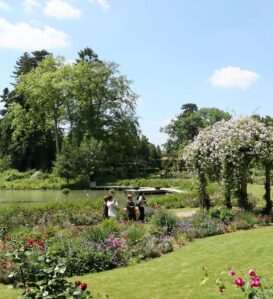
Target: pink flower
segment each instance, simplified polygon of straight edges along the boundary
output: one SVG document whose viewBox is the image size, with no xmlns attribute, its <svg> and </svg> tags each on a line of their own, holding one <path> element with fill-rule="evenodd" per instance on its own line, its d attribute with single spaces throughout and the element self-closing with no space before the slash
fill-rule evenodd
<svg viewBox="0 0 273 299">
<path fill-rule="evenodd" d="M 256 277 L 256 274 L 254 270 L 251 269 L 248 271 L 248 275 L 252 277 Z"/>
<path fill-rule="evenodd" d="M 122 246 L 121 245 L 121 242 L 117 240 L 113 240 L 115 241 L 112 241 L 112 246 L 117 248 L 118 247 Z"/>
<path fill-rule="evenodd" d="M 230 270 L 230 275 L 233 276 L 237 273 L 233 270 Z"/>
<path fill-rule="evenodd" d="M 252 286 L 250 287 L 260 287 L 261 285 L 260 278 L 258 277 L 254 277 L 256 278 L 253 278 L 250 285 Z"/>
<path fill-rule="evenodd" d="M 240 277 L 236 278 L 238 279 L 235 279 L 234 283 L 238 286 L 241 287 L 243 287 L 245 284 L 244 280 Z"/>
</svg>

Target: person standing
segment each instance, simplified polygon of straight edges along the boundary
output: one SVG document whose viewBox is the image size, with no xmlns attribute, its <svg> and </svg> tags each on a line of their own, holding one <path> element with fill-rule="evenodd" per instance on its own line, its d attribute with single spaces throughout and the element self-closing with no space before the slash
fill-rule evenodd
<svg viewBox="0 0 273 299">
<path fill-rule="evenodd" d="M 139 194 L 137 201 L 137 203 L 139 210 L 139 220 L 143 222 L 144 222 L 145 216 L 145 200 L 146 200 L 144 196 L 144 193 L 141 191 Z"/>
<path fill-rule="evenodd" d="M 127 214 L 129 222 L 130 221 L 136 221 L 136 209 L 134 201 L 133 203 L 133 198 L 132 194 L 128 194 L 127 199 L 128 199 L 126 205 Z"/>
<path fill-rule="evenodd" d="M 117 198 L 113 198 L 110 194 L 108 197 L 107 208 L 108 206 L 108 217 L 111 218 L 116 218 L 117 214 L 118 203 Z"/>
<path fill-rule="evenodd" d="M 104 197 L 103 212 L 103 219 L 105 219 L 109 218 L 108 211 L 108 204 L 107 206 L 109 195 L 105 195 Z"/>
</svg>

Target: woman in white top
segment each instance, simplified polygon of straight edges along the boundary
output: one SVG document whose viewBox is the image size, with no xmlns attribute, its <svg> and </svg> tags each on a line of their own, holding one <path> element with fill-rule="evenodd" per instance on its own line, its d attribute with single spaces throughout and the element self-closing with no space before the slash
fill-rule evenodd
<svg viewBox="0 0 273 299">
<path fill-rule="evenodd" d="M 113 200 L 112 196 L 109 196 L 108 203 L 107 201 L 108 211 L 108 217 L 112 218 L 116 218 L 117 212 L 118 203 L 117 198 L 114 198 Z"/>
<path fill-rule="evenodd" d="M 138 201 L 137 203 L 139 210 L 139 221 L 140 221 L 144 222 L 145 216 L 145 200 L 146 200 L 144 196 L 144 193 L 141 191 L 139 194 L 137 201 Z"/>
</svg>

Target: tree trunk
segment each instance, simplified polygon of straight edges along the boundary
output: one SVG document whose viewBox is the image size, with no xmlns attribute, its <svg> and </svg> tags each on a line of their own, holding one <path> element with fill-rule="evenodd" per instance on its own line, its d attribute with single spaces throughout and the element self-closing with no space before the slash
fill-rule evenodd
<svg viewBox="0 0 273 299">
<path fill-rule="evenodd" d="M 244 210 L 248 210 L 250 207 L 248 200 L 247 191 L 247 173 L 243 174 L 243 175 L 239 184 L 238 197 L 238 203 L 239 207 L 243 208 Z"/>
<path fill-rule="evenodd" d="M 245 210 L 249 210 L 251 207 L 250 203 L 248 202 L 247 185 L 249 164 L 250 164 L 252 158 L 250 157 L 251 158 L 246 157 L 243 164 L 242 165 L 240 170 L 240 174 L 239 185 L 237 189 L 238 204 L 240 208 L 242 208 Z"/>
<path fill-rule="evenodd" d="M 229 188 L 226 190 L 225 191 L 225 207 L 229 209 L 233 208 L 232 207 L 231 202 L 231 192 Z"/>
<path fill-rule="evenodd" d="M 233 166 L 226 159 L 222 165 L 223 172 L 223 176 L 224 186 L 223 184 L 224 190 L 224 199 L 225 207 L 229 209 L 233 208 L 232 207 L 231 202 L 231 192 L 232 186 L 233 180 L 232 182 L 233 172 Z"/>
<path fill-rule="evenodd" d="M 210 207 L 210 202 L 209 197 L 206 191 L 207 180 L 204 173 L 199 172 L 199 196 L 201 209 L 204 210 L 208 211 Z"/>
<path fill-rule="evenodd" d="M 60 150 L 59 143 L 58 128 L 58 123 L 56 118 L 54 118 L 54 130 L 55 140 L 56 150 L 56 154 L 58 155 Z"/>
<path fill-rule="evenodd" d="M 264 198 L 266 202 L 266 206 L 264 210 L 265 213 L 268 214 L 269 214 L 272 209 L 271 192 L 271 183 L 270 176 L 271 168 L 269 164 L 265 164 L 265 179 L 266 177 L 265 184 L 265 191 Z"/>
</svg>

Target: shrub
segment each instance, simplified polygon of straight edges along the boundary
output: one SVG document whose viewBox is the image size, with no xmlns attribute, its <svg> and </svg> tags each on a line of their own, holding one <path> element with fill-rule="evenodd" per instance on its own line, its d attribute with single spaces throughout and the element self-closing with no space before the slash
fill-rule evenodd
<svg viewBox="0 0 273 299">
<path fill-rule="evenodd" d="M 258 219 L 252 214 L 248 212 L 242 212 L 237 214 L 236 219 L 241 220 L 246 222 L 249 227 L 249 228 L 254 226 L 254 225 L 258 223 Z"/>
<path fill-rule="evenodd" d="M 86 231 L 82 234 L 82 237 L 88 241 L 94 242 L 98 243 L 104 241 L 109 235 L 110 234 L 108 228 L 105 229 L 104 227 L 100 225 L 95 225 L 97 226 L 94 226 L 90 229 Z"/>
<path fill-rule="evenodd" d="M 15 181 L 13 180 L 21 179 L 25 177 L 25 174 L 18 171 L 19 170 L 14 169 L 10 169 L 6 171 L 5 170 L 4 176 L 5 174 L 5 180 L 8 181 Z"/>
<path fill-rule="evenodd" d="M 155 236 L 146 235 L 146 238 L 143 239 L 144 245 L 142 251 L 143 249 L 143 257 L 144 259 L 155 258 L 167 253 L 173 251 L 173 248 L 171 239 L 167 237 L 160 238 L 156 238 Z"/>
<path fill-rule="evenodd" d="M 154 209 L 151 207 L 146 206 L 145 209 L 145 219 L 146 221 L 150 221 L 152 217 L 155 213 L 155 209 Z"/>
<path fill-rule="evenodd" d="M 208 236 L 212 236 L 224 233 L 224 228 L 222 224 L 221 224 L 219 220 L 211 218 L 209 214 L 202 212 L 200 212 L 190 217 L 181 219 L 180 218 L 178 232 L 183 233 L 187 236 L 189 240 L 191 240 L 195 238 L 203 238 Z"/>
<path fill-rule="evenodd" d="M 36 179 L 40 180 L 43 179 L 48 178 L 48 174 L 44 173 L 40 171 L 35 171 L 31 176 L 30 178 L 32 179 Z"/>
<path fill-rule="evenodd" d="M 234 220 L 236 214 L 235 213 L 233 210 L 224 208 L 212 208 L 211 210 L 210 208 L 209 215 L 213 218 L 215 218 L 220 220 L 226 224 L 228 224 L 233 220 Z"/>
<path fill-rule="evenodd" d="M 23 288 L 24 291 L 20 298 L 65 298 L 92 298 L 90 292 L 85 290 L 87 289 L 87 284 L 78 283 L 74 285 L 66 280 L 67 273 L 67 269 L 65 261 L 47 249 L 43 240 L 30 239 L 24 244 L 7 253 L 1 265 L 9 274 L 8 277 L 13 280 L 14 284 Z"/>
<path fill-rule="evenodd" d="M 159 209 L 154 215 L 151 220 L 151 223 L 156 227 L 160 228 L 164 228 L 166 231 L 166 233 L 169 233 L 178 227 L 178 218 L 172 213 L 166 210 L 162 209 Z"/>
<path fill-rule="evenodd" d="M 121 229 L 119 222 L 115 219 L 111 218 L 107 219 L 105 219 L 102 223 L 102 228 L 109 233 L 108 234 L 108 235 L 112 233 L 112 234 L 114 233 L 118 233 Z"/>
<path fill-rule="evenodd" d="M 147 205 L 151 207 L 162 206 L 168 209 L 171 208 L 175 208 L 194 207 L 199 207 L 199 203 L 198 194 L 196 190 L 195 192 L 183 193 L 167 194 L 163 196 L 155 196 L 148 199 L 147 204 Z"/>
<path fill-rule="evenodd" d="M 146 232 L 145 225 L 139 224 L 130 224 L 127 229 L 124 233 L 124 235 L 127 239 L 128 242 L 130 246 L 135 244 L 138 243 L 145 234 Z"/>
<path fill-rule="evenodd" d="M 261 275 L 257 276 L 255 270 L 250 269 L 247 274 L 243 276 L 237 273 L 233 270 L 230 270 L 229 273 L 226 273 L 228 278 L 224 280 L 221 278 L 217 278 L 216 282 L 219 292 L 223 295 L 221 296 L 225 297 L 225 291 L 230 285 L 235 288 L 242 294 L 235 297 L 254 299 L 259 299 L 272 298 L 273 291 L 273 287 L 271 282 L 266 278 Z M 206 276 L 201 284 L 205 285 L 209 278 L 207 271 L 205 274 Z"/>
<path fill-rule="evenodd" d="M 5 171 L 11 167 L 11 161 L 10 156 L 4 156 L 4 157 L 0 159 L 0 172 L 1 172 Z"/>
</svg>

